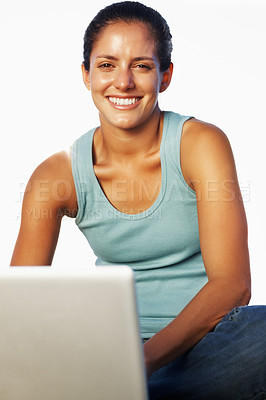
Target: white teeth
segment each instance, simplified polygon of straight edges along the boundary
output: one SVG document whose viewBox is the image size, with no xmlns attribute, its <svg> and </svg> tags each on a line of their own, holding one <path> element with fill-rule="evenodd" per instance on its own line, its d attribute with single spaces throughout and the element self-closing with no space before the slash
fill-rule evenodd
<svg viewBox="0 0 266 400">
<path fill-rule="evenodd" d="M 118 105 L 129 105 L 134 104 L 141 99 L 139 98 L 121 98 L 109 97 L 110 102 L 111 102 Z"/>
</svg>

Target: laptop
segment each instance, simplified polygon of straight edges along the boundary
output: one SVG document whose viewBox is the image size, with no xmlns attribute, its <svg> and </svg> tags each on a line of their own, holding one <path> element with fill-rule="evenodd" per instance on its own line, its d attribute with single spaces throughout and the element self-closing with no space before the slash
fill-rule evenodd
<svg viewBox="0 0 266 400">
<path fill-rule="evenodd" d="M 134 275 L 132 270 L 125 266 L 107 266 L 105 267 L 89 268 L 15 267 L 0 271 L 0 399 L 9 400 L 144 400 L 148 399 L 142 348 L 137 315 Z"/>
</svg>

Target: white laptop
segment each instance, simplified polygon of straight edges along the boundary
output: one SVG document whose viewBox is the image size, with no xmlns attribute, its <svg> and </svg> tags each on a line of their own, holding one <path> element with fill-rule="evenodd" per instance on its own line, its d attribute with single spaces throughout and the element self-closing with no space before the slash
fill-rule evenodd
<svg viewBox="0 0 266 400">
<path fill-rule="evenodd" d="M 18 267 L 14 267 L 0 271 L 0 400 L 148 400 L 142 349 L 138 322 L 133 271 L 128 267 L 109 266 L 92 268 Z"/>
</svg>

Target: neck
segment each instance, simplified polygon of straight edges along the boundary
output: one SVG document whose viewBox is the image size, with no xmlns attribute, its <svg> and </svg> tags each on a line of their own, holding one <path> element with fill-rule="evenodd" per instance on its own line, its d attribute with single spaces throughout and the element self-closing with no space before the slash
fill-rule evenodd
<svg viewBox="0 0 266 400">
<path fill-rule="evenodd" d="M 111 159 L 117 162 L 122 163 L 126 162 L 129 163 L 138 157 L 142 157 L 157 150 L 160 144 L 160 140 L 162 132 L 163 123 L 163 114 L 157 107 L 146 122 L 135 128 L 127 130 L 114 127 L 109 124 L 100 116 L 100 120 L 101 124 L 95 135 L 95 148 L 97 148 L 98 160 Z"/>
</svg>

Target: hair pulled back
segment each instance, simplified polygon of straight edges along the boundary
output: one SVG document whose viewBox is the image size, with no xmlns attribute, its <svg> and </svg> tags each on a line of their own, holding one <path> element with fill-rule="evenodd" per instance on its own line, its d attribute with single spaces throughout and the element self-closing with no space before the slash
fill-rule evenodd
<svg viewBox="0 0 266 400">
<path fill-rule="evenodd" d="M 122 2 L 114 3 L 100 10 L 98 13 L 90 23 L 85 32 L 84 39 L 84 48 L 83 55 L 84 59 L 83 63 L 87 71 L 89 71 L 90 65 L 90 56 L 94 45 L 99 37 L 102 30 L 110 24 L 118 22 L 124 22 L 128 23 L 133 22 L 141 22 L 146 25 L 154 40 L 156 52 L 160 65 L 160 69 L 162 72 L 168 69 L 171 61 L 172 43 L 172 36 L 168 25 L 165 19 L 157 11 L 138 2 L 132 1 L 124 1 Z"/>
</svg>

